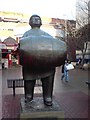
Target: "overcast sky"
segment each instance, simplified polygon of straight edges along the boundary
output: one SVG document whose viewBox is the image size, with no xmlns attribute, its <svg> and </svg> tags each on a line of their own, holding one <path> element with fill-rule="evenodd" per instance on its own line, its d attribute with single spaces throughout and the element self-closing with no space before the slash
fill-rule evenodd
<svg viewBox="0 0 90 120">
<path fill-rule="evenodd" d="M 76 9 L 75 4 L 76 6 L 76 0 L 0 0 L 0 11 L 9 11 L 22 13 L 26 13 L 31 15 L 33 14 L 37 14 L 41 16 L 51 17 L 65 19 L 75 19 L 75 13 Z"/>
</svg>

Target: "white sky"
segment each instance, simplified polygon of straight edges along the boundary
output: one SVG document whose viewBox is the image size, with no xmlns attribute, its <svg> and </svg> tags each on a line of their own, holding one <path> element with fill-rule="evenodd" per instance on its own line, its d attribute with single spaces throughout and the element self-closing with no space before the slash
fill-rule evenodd
<svg viewBox="0 0 90 120">
<path fill-rule="evenodd" d="M 76 7 L 75 8 L 76 3 L 76 0 L 0 0 L 0 11 L 10 11 L 15 12 L 24 13 L 32 15 L 33 14 L 37 14 L 41 16 L 43 16 L 55 18 L 71 19 L 75 19 L 76 15 L 75 17 Z"/>
</svg>

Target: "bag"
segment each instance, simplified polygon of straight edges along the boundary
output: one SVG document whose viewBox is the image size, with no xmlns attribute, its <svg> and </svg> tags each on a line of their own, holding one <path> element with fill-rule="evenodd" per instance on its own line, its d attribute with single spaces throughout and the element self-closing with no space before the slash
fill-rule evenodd
<svg viewBox="0 0 90 120">
<path fill-rule="evenodd" d="M 66 66 L 67 70 L 71 70 L 75 68 L 74 67 L 72 64 L 69 64 Z"/>
</svg>

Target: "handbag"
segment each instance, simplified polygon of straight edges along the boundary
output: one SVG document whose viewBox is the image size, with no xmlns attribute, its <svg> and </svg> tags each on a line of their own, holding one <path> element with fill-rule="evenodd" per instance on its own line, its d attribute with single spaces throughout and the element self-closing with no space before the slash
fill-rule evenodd
<svg viewBox="0 0 90 120">
<path fill-rule="evenodd" d="M 75 68 L 74 67 L 72 64 L 69 64 L 66 66 L 67 70 L 71 70 Z"/>
</svg>

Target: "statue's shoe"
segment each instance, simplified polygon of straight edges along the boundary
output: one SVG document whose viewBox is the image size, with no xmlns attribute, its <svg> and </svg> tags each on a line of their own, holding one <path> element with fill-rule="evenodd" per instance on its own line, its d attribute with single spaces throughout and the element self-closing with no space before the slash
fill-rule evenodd
<svg viewBox="0 0 90 120">
<path fill-rule="evenodd" d="M 44 99 L 44 104 L 48 106 L 52 106 L 52 98 L 48 97 Z"/>
<path fill-rule="evenodd" d="M 25 99 L 25 103 L 32 102 L 33 98 L 32 96 L 28 95 Z"/>
</svg>

